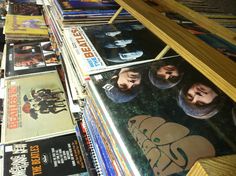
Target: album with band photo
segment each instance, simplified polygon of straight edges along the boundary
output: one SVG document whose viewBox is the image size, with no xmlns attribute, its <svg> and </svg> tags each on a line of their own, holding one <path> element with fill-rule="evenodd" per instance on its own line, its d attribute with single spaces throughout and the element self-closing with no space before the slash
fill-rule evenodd
<svg viewBox="0 0 236 176">
<path fill-rule="evenodd" d="M 235 107 L 233 101 L 211 82 L 179 56 L 175 58 L 164 59 L 153 62 L 119 69 L 98 74 L 92 75 L 89 84 L 90 94 L 99 115 L 97 119 L 104 129 L 103 133 L 108 137 L 105 142 L 109 141 L 113 149 L 116 156 L 121 156 L 118 162 L 126 164 L 130 169 L 134 165 L 141 175 L 170 175 L 172 174 L 185 175 L 188 171 L 198 159 L 233 154 L 236 152 L 236 138 Z"/>
<path fill-rule="evenodd" d="M 6 66 L 5 73 L 6 77 L 16 76 L 26 74 L 30 74 L 35 73 L 52 70 L 55 70 L 55 66 L 60 64 L 60 59 L 52 45 L 50 41 L 45 41 L 43 42 L 33 42 L 21 43 L 17 44 L 11 43 L 7 44 L 7 49 Z"/>
</svg>

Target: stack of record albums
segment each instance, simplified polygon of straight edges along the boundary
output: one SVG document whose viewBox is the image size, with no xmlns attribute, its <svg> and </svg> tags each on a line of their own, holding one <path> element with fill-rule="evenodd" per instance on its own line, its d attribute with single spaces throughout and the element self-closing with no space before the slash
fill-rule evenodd
<svg viewBox="0 0 236 176">
<path fill-rule="evenodd" d="M 45 0 L 40 6 L 31 0 L 18 3 L 12 0 L 9 6 L 5 27 L 6 43 L 1 66 L 4 71 L 0 87 L 4 95 L 2 100 L 1 117 L 0 170 L 2 175 L 55 175 L 59 176 L 70 175 L 179 175 L 186 175 L 197 160 L 201 159 L 234 154 L 236 150 L 236 107 L 234 101 L 173 50 L 167 49 L 166 44 L 139 22 L 132 20 L 121 21 L 110 24 L 106 23 L 119 7 L 113 0 L 92 1 L 76 0 Z M 214 47 L 235 61 L 235 48 L 196 26 L 188 24 L 184 26 L 187 30 L 209 44 L 218 42 Z M 124 19 L 128 12 L 122 12 L 120 17 Z"/>
<path fill-rule="evenodd" d="M 5 31 L 6 39 L 9 40 L 17 40 L 15 41 L 22 40 L 30 41 L 35 40 L 41 40 L 49 38 L 48 35 L 48 30 L 44 20 L 43 16 L 35 16 L 17 15 L 7 14 L 6 17 Z"/>
<path fill-rule="evenodd" d="M 235 109 L 233 101 L 195 69 L 170 49 L 160 60 L 155 61 L 156 56 L 165 48 L 165 44 L 138 22 L 123 22 L 123 23 L 87 25 L 75 25 L 64 29 L 64 34 L 62 52 L 64 56 L 64 64 L 67 70 L 71 92 L 74 92 L 73 100 L 79 100 L 81 95 L 77 93 L 85 87 L 86 91 L 85 104 L 83 110 L 83 120 L 95 150 L 96 158 L 99 164 L 101 172 L 108 175 L 121 174 L 146 175 L 169 175 L 180 174 L 185 175 L 195 162 L 200 158 L 207 158 L 235 153 L 235 137 L 231 134 L 235 133 Z M 213 48 L 222 47 L 234 54 L 234 48 L 208 33 L 199 32 L 197 36 L 205 41 L 218 41 L 218 45 Z M 229 123 L 228 130 L 223 127 Z M 226 57 L 228 52 L 222 52 Z"/>
<path fill-rule="evenodd" d="M 86 25 L 103 24 L 107 23 L 117 10 L 118 10 L 119 6 L 114 0 L 98 0 L 88 1 L 68 0 L 51 0 L 48 2 L 43 0 L 43 4 L 45 15 L 46 20 L 54 34 L 58 42 L 58 43 L 62 45 L 63 41 L 64 29 L 68 27 L 75 26 L 78 24 L 82 26 L 82 25 Z M 134 19 L 127 11 L 123 10 L 116 19 L 116 21 L 134 21 Z"/>
<path fill-rule="evenodd" d="M 54 14 L 61 26 L 66 26 L 72 23 L 72 24 L 79 23 L 83 25 L 88 24 L 103 23 L 108 21 L 118 9 L 119 5 L 113 0 L 86 1 L 70 0 L 71 1 L 65 0 L 52 0 L 52 3 L 55 4 L 54 9 L 53 7 Z M 131 17 L 126 11 L 122 11 L 119 16 L 118 19 L 120 20 L 124 20 L 131 19 Z"/>
<path fill-rule="evenodd" d="M 2 154 L 3 166 L 1 166 L 3 175 L 51 175 L 55 174 L 59 175 L 84 174 L 88 174 L 84 157 L 84 153 L 80 146 L 75 129 L 76 123 L 68 105 L 66 91 L 63 79 L 61 73 L 60 59 L 52 46 L 50 41 L 45 41 L 41 42 L 35 41 L 33 42 L 28 42 L 14 43 L 10 42 L 6 45 L 3 90 L 5 94 L 3 104 L 3 118 L 1 126 L 1 144 L 3 145 Z"/>
<path fill-rule="evenodd" d="M 139 65 L 126 67 L 110 71 L 92 75 L 88 85 L 88 97 L 86 100 L 86 106 L 84 110 L 84 118 L 94 137 L 94 141 L 98 146 L 97 150 L 104 165 L 102 165 L 107 172 L 114 172 L 123 174 L 130 173 L 134 175 L 169 175 L 180 174 L 185 175 L 197 160 L 201 158 L 207 158 L 235 153 L 235 146 L 236 142 L 235 133 L 235 107 L 233 101 L 223 93 L 218 88 L 180 57 L 176 57 Z M 112 170 L 105 169 L 112 163 Z M 109 160 L 103 157 L 103 155 L 109 156 Z M 99 146 L 104 146 L 105 150 Z"/>
<path fill-rule="evenodd" d="M 74 26 L 64 30 L 64 49 L 68 57 L 67 64 L 69 69 L 85 87 L 87 95 L 85 99 L 85 105 L 83 109 L 83 119 L 91 139 L 101 171 L 106 175 L 124 175 L 128 174 L 135 175 L 185 175 L 198 159 L 232 154 L 236 152 L 235 124 L 235 106 L 233 101 L 186 61 L 170 49 L 160 60 L 155 60 L 156 56 L 165 48 L 165 44 L 138 22 L 125 22 L 110 24 L 99 24 L 95 26 Z M 219 45 L 234 53 L 233 48 L 209 33 L 200 33 L 199 38 L 218 41 Z M 79 89 L 75 84 L 71 83 L 71 88 Z M 227 125 L 227 130 L 223 127 Z"/>
<path fill-rule="evenodd" d="M 32 1 L 28 2 L 24 1 L 15 2 L 9 0 L 5 26 L 6 42 L 1 62 L 0 101 L 1 105 L 0 110 L 1 133 L 0 152 L 0 175 L 87 175 L 95 173 L 95 168 L 90 155 L 92 149 L 89 142 L 87 148 L 81 145 L 82 142 L 88 140 L 87 134 L 80 135 L 79 130 L 76 129 L 77 124 L 69 106 L 67 91 L 64 74 L 61 64 L 62 59 L 56 44 L 49 35 L 49 31 L 43 15 L 43 7 Z M 88 171 L 87 166 L 91 167 L 92 171 Z"/>
</svg>

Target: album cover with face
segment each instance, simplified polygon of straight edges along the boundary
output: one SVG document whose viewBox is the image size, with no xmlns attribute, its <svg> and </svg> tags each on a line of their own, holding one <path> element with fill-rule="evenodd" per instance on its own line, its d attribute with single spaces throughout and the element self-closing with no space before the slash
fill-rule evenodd
<svg viewBox="0 0 236 176">
<path fill-rule="evenodd" d="M 103 130 L 107 137 L 106 141 L 109 141 L 115 155 L 120 156 L 119 163 L 125 168 L 132 168 L 130 172 L 151 175 L 170 175 L 172 174 L 185 175 L 188 171 L 198 159 L 218 156 L 222 156 L 235 153 L 236 139 L 235 135 L 236 131 L 236 112 L 236 108 L 234 102 L 228 97 L 215 85 L 179 56 L 178 58 L 164 59 L 153 62 L 119 69 L 98 74 L 92 75 L 89 84 L 89 96 L 97 110 L 98 118 L 95 119 L 102 124 Z"/>
<path fill-rule="evenodd" d="M 104 24 L 93 26 L 85 26 L 81 27 L 79 26 L 68 28 L 64 30 L 65 41 L 65 45 L 68 46 L 69 50 L 71 54 L 71 59 L 78 70 L 84 75 L 88 75 L 122 67 L 127 66 L 153 61 L 158 56 L 161 51 L 165 50 L 165 52 L 160 58 L 176 57 L 178 55 L 171 49 L 166 51 L 165 49 L 167 45 L 163 42 L 150 31 L 146 28 L 139 22 L 122 22 L 124 23 Z"/>
<path fill-rule="evenodd" d="M 119 23 L 98 25 L 95 27 L 91 26 L 87 26 L 81 27 L 84 33 L 92 44 L 107 66 L 112 65 L 125 63 L 139 61 L 143 60 L 154 59 L 158 54 L 167 45 L 163 42 L 150 31 L 139 22 L 125 22 L 123 23 Z"/>
<path fill-rule="evenodd" d="M 58 55 L 53 47 L 51 42 L 50 41 L 47 41 L 43 42 L 29 42 L 16 44 L 12 43 L 7 44 L 7 49 L 6 66 L 5 73 L 6 77 L 16 76 L 25 74 L 29 74 L 41 72 L 55 69 L 55 65 L 56 66 L 60 64 L 60 60 Z"/>
</svg>

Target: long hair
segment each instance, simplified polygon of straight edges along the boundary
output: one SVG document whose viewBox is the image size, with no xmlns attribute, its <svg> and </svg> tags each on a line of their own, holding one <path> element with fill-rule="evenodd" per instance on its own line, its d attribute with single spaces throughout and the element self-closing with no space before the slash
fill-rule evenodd
<svg viewBox="0 0 236 176">
<path fill-rule="evenodd" d="M 133 89 L 126 91 L 122 91 L 118 86 L 117 82 L 119 78 L 119 74 L 120 70 L 114 73 L 113 78 L 108 81 L 103 87 L 108 98 L 112 100 L 113 102 L 118 103 L 123 103 L 128 102 L 132 100 L 138 95 L 141 90 L 141 85 L 138 85 L 134 87 L 131 88 Z M 138 67 L 131 67 L 129 71 L 136 72 L 140 73 L 142 77 L 143 71 Z"/>
<path fill-rule="evenodd" d="M 215 85 L 202 81 L 204 82 L 199 82 L 213 89 L 217 95 L 210 104 L 200 105 L 190 103 L 187 98 L 186 95 L 189 89 L 193 84 L 188 84 L 183 87 L 182 88 L 179 92 L 178 97 L 178 104 L 183 110 L 186 114 L 192 117 L 199 119 L 207 119 L 212 117 L 218 113 L 222 107 L 224 102 L 225 98 L 222 92 L 214 86 Z"/>
<path fill-rule="evenodd" d="M 181 62 L 176 61 L 176 59 L 163 59 L 165 60 L 160 60 L 155 63 L 156 64 L 151 65 L 148 75 L 149 77 L 149 79 L 154 86 L 160 89 L 168 89 L 173 87 L 179 83 L 181 81 L 184 74 L 184 73 L 181 67 Z M 167 79 L 165 79 L 157 75 L 156 72 L 158 70 L 162 67 L 168 65 L 172 65 L 176 67 L 179 73 L 179 76 L 173 78 Z"/>
</svg>

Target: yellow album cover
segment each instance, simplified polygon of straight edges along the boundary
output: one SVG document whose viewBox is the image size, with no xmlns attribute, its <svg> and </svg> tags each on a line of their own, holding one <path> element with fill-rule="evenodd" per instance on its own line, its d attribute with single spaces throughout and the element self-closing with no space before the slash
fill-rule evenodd
<svg viewBox="0 0 236 176">
<path fill-rule="evenodd" d="M 9 15 L 9 13 L 6 17 L 6 25 L 5 33 L 6 35 L 15 34 L 23 35 L 25 34 L 30 35 L 34 35 L 47 36 L 48 34 L 48 28 L 43 17 L 44 16 L 32 16 L 14 15 Z"/>
</svg>

